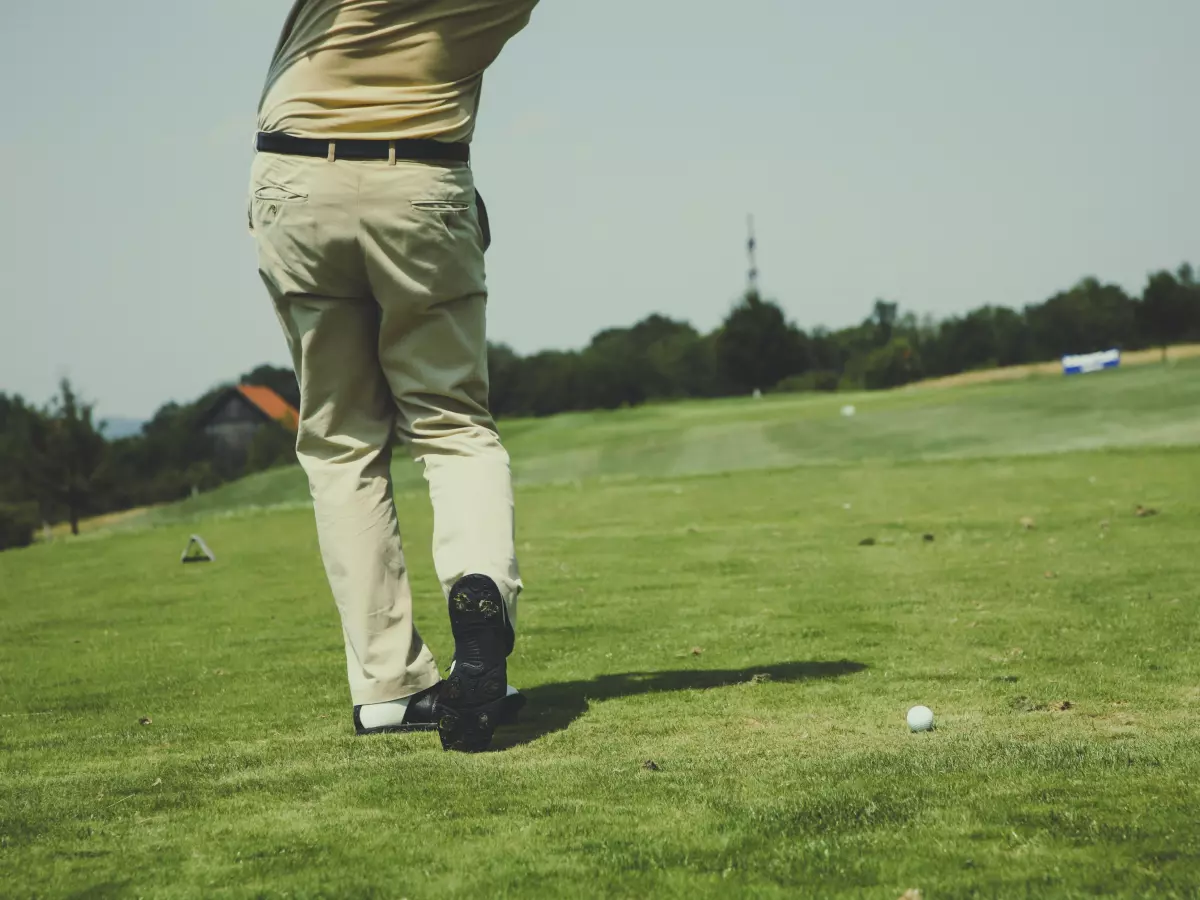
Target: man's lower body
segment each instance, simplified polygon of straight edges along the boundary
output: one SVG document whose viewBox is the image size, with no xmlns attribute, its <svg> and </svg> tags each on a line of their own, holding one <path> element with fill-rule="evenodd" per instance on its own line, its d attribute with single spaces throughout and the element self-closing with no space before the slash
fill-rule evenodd
<svg viewBox="0 0 1200 900">
<path fill-rule="evenodd" d="M 501 713 L 506 689 L 505 667 L 521 584 L 514 551 L 513 506 L 509 461 L 488 409 L 484 249 L 471 170 L 465 165 L 404 161 L 342 160 L 259 152 L 253 166 L 249 221 L 258 243 L 260 270 L 287 338 L 302 392 L 297 452 L 310 483 L 322 556 L 343 627 L 350 689 L 360 732 L 402 727 L 421 701 L 420 725 L 433 714 L 448 749 L 483 749 Z M 437 574 L 447 597 L 456 644 L 455 666 L 448 683 L 432 692 L 440 680 L 437 664 L 414 625 L 410 584 L 401 545 L 390 471 L 393 446 L 400 439 L 423 464 L 434 512 L 433 554 Z"/>
</svg>

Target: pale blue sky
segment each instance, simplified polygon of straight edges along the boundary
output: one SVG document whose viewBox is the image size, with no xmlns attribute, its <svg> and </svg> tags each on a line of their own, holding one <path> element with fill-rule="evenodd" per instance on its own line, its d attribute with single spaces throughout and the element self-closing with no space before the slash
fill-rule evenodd
<svg viewBox="0 0 1200 900">
<path fill-rule="evenodd" d="M 1088 273 L 1138 291 L 1148 270 L 1200 259 L 1199 3 L 1194 0 L 847 0 L 843 1 L 543 0 L 529 29 L 512 43 L 488 78 L 475 156 L 497 236 L 490 260 L 491 336 L 523 351 L 581 346 L 594 331 L 658 311 L 713 328 L 743 287 L 745 214 L 758 217 L 763 286 L 801 326 L 842 325 L 862 318 L 877 295 L 916 311 L 944 314 L 987 303 L 1019 306 L 1043 299 Z M 168 399 L 186 400 L 262 361 L 285 362 L 284 344 L 258 278 L 244 216 L 255 102 L 289 0 L 213 0 L 186 4 L 133 0 L 15 3 L 0 35 L 0 76 L 8 101 L 0 126 L 0 162 L 6 175 L 0 233 L 0 388 L 43 402 L 68 374 L 106 415 L 146 416 Z"/>
</svg>

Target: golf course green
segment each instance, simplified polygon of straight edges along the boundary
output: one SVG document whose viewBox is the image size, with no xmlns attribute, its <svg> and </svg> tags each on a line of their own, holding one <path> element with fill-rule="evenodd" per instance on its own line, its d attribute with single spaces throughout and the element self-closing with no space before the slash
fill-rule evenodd
<svg viewBox="0 0 1200 900">
<path fill-rule="evenodd" d="M 302 472 L 283 468 L 88 533 L 0 556 L 0 895 L 18 897 L 831 897 L 895 899 L 915 888 L 925 897 L 1197 897 L 1200 881 L 1200 360 L 1084 376 L 852 395 L 787 395 L 675 404 L 502 423 L 518 484 L 518 545 L 526 585 L 510 676 L 530 700 L 518 726 L 497 732 L 495 752 L 474 756 L 442 753 L 436 734 L 354 738 L 336 613 L 323 576 Z M 432 518 L 418 465 L 396 461 L 397 495 L 422 634 L 448 663 L 450 632 L 428 554 Z M 180 566 L 179 554 L 195 532 L 214 550 L 215 563 Z M 934 709 L 936 730 L 912 735 L 904 716 L 917 703 Z"/>
</svg>

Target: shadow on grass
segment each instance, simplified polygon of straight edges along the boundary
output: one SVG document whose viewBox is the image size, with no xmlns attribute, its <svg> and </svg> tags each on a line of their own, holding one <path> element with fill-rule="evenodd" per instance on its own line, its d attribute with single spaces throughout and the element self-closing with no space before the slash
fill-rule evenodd
<svg viewBox="0 0 1200 900">
<path fill-rule="evenodd" d="M 692 670 L 604 675 L 591 680 L 542 685 L 523 691 L 528 702 L 518 724 L 496 732 L 492 749 L 501 750 L 529 743 L 543 736 L 565 729 L 586 711 L 590 702 L 657 692 L 701 690 L 761 680 L 776 682 L 794 682 L 838 677 L 863 671 L 868 667 L 863 663 L 843 660 L 795 662 L 745 668 L 740 670 Z"/>
</svg>

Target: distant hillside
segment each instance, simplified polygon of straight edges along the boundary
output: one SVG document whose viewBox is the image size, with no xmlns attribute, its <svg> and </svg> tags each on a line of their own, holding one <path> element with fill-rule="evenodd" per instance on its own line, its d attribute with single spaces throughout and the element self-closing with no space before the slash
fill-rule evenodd
<svg viewBox="0 0 1200 900">
<path fill-rule="evenodd" d="M 1028 373 L 1020 380 L 964 385 L 934 390 L 907 389 L 856 394 L 785 394 L 649 405 L 616 411 L 563 414 L 545 418 L 500 421 L 500 430 L 512 455 L 515 480 L 522 486 L 593 479 L 688 476 L 760 468 L 1009 456 L 1145 446 L 1194 446 L 1200 443 L 1200 358 L 1192 357 L 1167 365 L 1143 365 L 1077 377 Z M 151 521 L 169 521 L 245 508 L 308 502 L 308 484 L 299 467 L 285 467 L 250 476 L 194 498 L 150 512 Z M 425 491 L 420 467 L 398 451 L 393 473 L 397 492 Z M 854 406 L 855 415 L 844 415 L 843 406 Z"/>
<path fill-rule="evenodd" d="M 909 390 L 930 387 L 955 387 L 967 385 L 1018 380 L 1037 375 L 1059 375 L 1062 371 L 1062 361 L 1047 362 L 977 370 L 916 382 L 905 387 Z M 1163 360 L 1163 349 L 1157 348 L 1123 353 L 1121 359 L 1121 367 L 1156 364 Z M 1171 363 L 1200 357 L 1200 344 L 1177 344 L 1166 349 L 1166 357 Z"/>
</svg>

